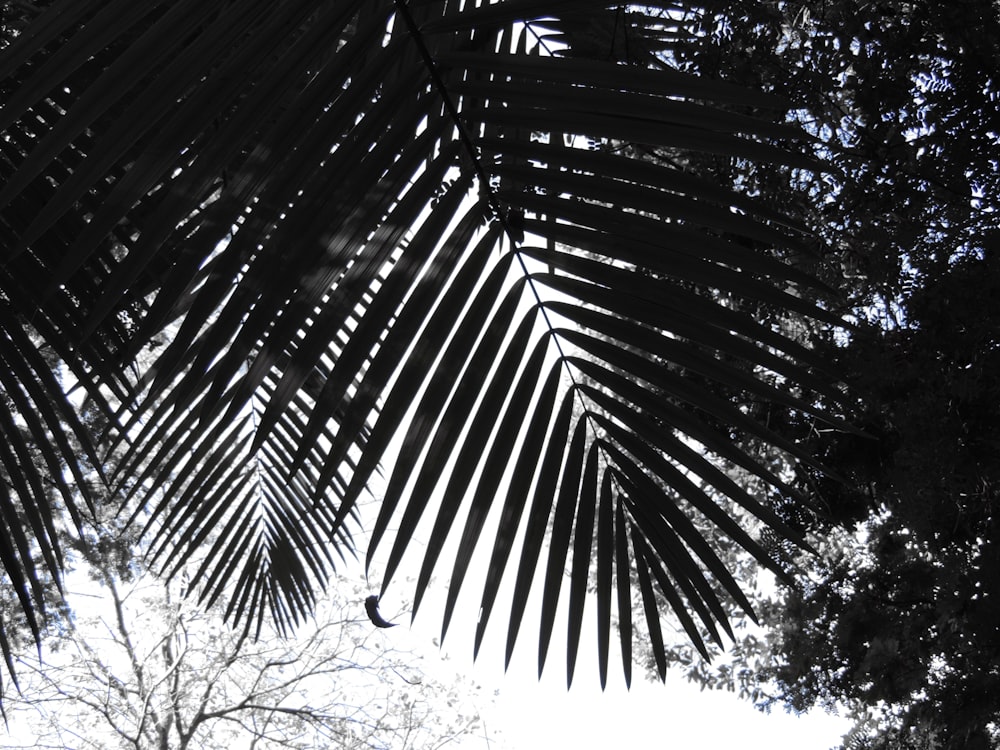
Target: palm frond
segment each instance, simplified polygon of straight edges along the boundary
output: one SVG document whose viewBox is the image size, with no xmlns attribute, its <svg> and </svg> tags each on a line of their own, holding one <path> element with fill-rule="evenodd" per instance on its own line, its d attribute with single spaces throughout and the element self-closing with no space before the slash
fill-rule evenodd
<svg viewBox="0 0 1000 750">
<path fill-rule="evenodd" d="M 613 145 L 627 143 L 813 167 L 781 146 L 798 134 L 759 109 L 781 104 L 720 82 L 687 77 L 662 62 L 685 34 L 670 2 L 627 13 L 605 2 L 173 1 L 54 2 L 0 57 L 6 104 L 0 111 L 2 280 L 11 330 L 29 328 L 60 357 L 101 414 L 99 436 L 110 480 L 131 514 L 149 524 L 154 559 L 174 572 L 200 550 L 205 559 L 194 580 L 208 599 L 228 598 L 230 617 L 247 625 L 267 614 L 288 627 L 308 612 L 351 540 L 348 522 L 386 455 L 393 456 L 368 555 L 395 528 L 387 554 L 386 583 L 396 574 L 425 513 L 431 526 L 417 578 L 418 605 L 453 533 L 459 533 L 443 624 L 446 629 L 485 529 L 495 537 L 482 591 L 477 650 L 506 574 L 514 577 L 507 641 L 510 658 L 545 547 L 540 661 L 544 663 L 569 559 L 569 668 L 571 677 L 596 544 L 601 679 L 605 680 L 613 594 L 622 623 L 635 569 L 647 619 L 656 619 L 655 597 L 665 597 L 700 644 L 695 618 L 715 637 L 728 628 L 720 597 L 746 599 L 681 509 L 681 497 L 768 565 L 767 553 L 690 478 L 698 477 L 792 539 L 776 515 L 721 473 L 695 445 L 781 486 L 781 479 L 733 444 L 719 421 L 782 448 L 801 461 L 811 458 L 704 383 L 751 394 L 840 424 L 771 379 L 836 398 L 838 391 L 818 358 L 792 337 L 727 306 L 718 293 L 834 324 L 836 319 L 801 293 L 818 285 L 783 259 L 805 252 L 798 231 L 775 210 L 676 168 L 653 164 Z M 45 381 L 57 410 L 44 428 L 76 424 L 56 383 Z M 43 457 L 84 473 L 75 453 L 56 441 Z M 1 558 L 11 577 L 31 570 L 21 556 Z M 35 368 L 3 382 L 8 392 L 43 374 Z M 620 628 L 623 655 L 630 651 L 631 628 Z M 595 53 L 608 27 L 609 53 Z"/>
</svg>

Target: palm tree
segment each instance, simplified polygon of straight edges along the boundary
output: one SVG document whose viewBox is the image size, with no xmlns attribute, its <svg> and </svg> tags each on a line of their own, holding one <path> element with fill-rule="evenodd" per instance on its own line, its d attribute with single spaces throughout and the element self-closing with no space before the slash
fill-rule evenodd
<svg viewBox="0 0 1000 750">
<path fill-rule="evenodd" d="M 784 478 L 740 447 L 733 435 L 747 434 L 807 463 L 811 457 L 722 395 L 728 387 L 840 425 L 815 407 L 809 393 L 840 396 L 824 362 L 792 335 L 763 324 L 722 299 L 750 300 L 831 325 L 838 319 L 808 299 L 820 286 L 792 263 L 807 247 L 797 227 L 773 208 L 682 169 L 638 158 L 628 144 L 815 168 L 783 145 L 800 134 L 779 122 L 780 100 L 671 70 L 670 52 L 687 34 L 683 3 L 655 3 L 628 9 L 605 2 L 374 0 L 52 0 L 12 36 L 0 59 L 2 290 L 2 464 L 0 558 L 33 630 L 43 574 L 62 565 L 53 525 L 110 490 L 151 536 L 154 561 L 169 575 L 199 557 L 195 580 L 206 601 L 228 601 L 228 617 L 250 629 L 267 617 L 288 628 L 310 611 L 357 531 L 357 501 L 387 466 L 368 552 L 388 543 L 383 590 L 426 515 L 415 593 L 417 607 L 437 565 L 452 560 L 442 633 L 447 630 L 474 549 L 489 551 L 476 636 L 477 651 L 506 573 L 511 579 L 506 658 L 514 648 L 531 590 L 541 587 L 539 668 L 545 661 L 568 561 L 568 669 L 571 680 L 588 586 L 596 590 L 601 680 L 606 678 L 613 609 L 629 677 L 633 572 L 649 629 L 659 635 L 657 600 L 668 601 L 689 631 L 728 629 L 720 597 L 746 598 L 690 518 L 698 513 L 771 567 L 765 549 L 701 488 L 710 486 L 789 539 L 801 541 L 771 509 L 729 479 L 711 459 L 723 459 L 789 493 Z"/>
</svg>

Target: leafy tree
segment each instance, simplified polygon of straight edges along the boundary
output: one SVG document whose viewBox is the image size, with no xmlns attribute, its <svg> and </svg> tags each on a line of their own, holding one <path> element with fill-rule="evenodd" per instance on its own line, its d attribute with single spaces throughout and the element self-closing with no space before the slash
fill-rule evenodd
<svg viewBox="0 0 1000 750">
<path fill-rule="evenodd" d="M 260 748 L 439 748 L 481 728 L 471 703 L 476 687 L 423 674 L 418 656 L 398 649 L 368 622 L 361 604 L 365 593 L 356 587 L 341 587 L 292 638 L 283 638 L 266 627 L 255 639 L 225 626 L 222 611 L 200 607 L 183 593 L 183 575 L 170 586 L 140 567 L 133 533 L 111 535 L 108 522 L 97 529 L 88 525 L 86 540 L 67 543 L 70 559 L 63 610 L 51 614 L 43 632 L 44 656 L 40 658 L 28 644 L 14 651 L 20 688 L 3 694 L 7 723 L 4 747 L 178 749 L 247 747 Z"/>
<path fill-rule="evenodd" d="M 249 629 L 266 614 L 283 631 L 314 609 L 356 527 L 356 504 L 387 457 L 389 472 L 367 554 L 391 537 L 383 589 L 396 574 L 425 517 L 427 546 L 416 564 L 416 608 L 453 532 L 458 531 L 442 628 L 447 631 L 474 549 L 491 555 L 479 596 L 478 649 L 505 575 L 513 577 L 506 648 L 510 658 L 532 589 L 541 588 L 540 667 L 545 661 L 569 560 L 568 665 L 572 677 L 592 559 L 596 559 L 600 676 L 605 679 L 614 600 L 624 661 L 631 664 L 632 571 L 650 630 L 664 598 L 711 630 L 726 629 L 725 596 L 745 601 L 689 511 L 780 573 L 784 572 L 703 488 L 710 485 L 785 539 L 802 535 L 714 468 L 693 445 L 775 487 L 787 487 L 770 462 L 733 437 L 745 434 L 812 465 L 810 454 L 714 389 L 736 389 L 841 429 L 838 375 L 796 335 L 751 309 L 792 310 L 825 326 L 839 324 L 810 273 L 804 226 L 745 191 L 731 190 L 669 161 L 651 163 L 609 142 L 814 170 L 817 162 L 788 147 L 801 131 L 780 122 L 784 100 L 676 70 L 676 51 L 697 33 L 676 2 L 627 7 L 586 0 L 572 2 L 284 1 L 43 1 L 0 56 L 0 218 L 5 414 L 36 437 L 68 514 L 93 498 L 75 495 L 92 480 L 120 494 L 124 512 L 147 520 L 152 561 L 173 576 L 194 556 L 204 560 L 189 582 L 207 604 L 225 603 L 227 618 Z M 31 545 L 41 547 L 46 570 L 59 571 L 59 545 L 46 534 L 54 502 L 36 491 L 40 473 L 0 453 L 13 485 L 1 514 L 17 544 L 0 545 L 0 559 L 27 613 L 40 606 Z M 62 383 L 39 352 L 58 356 Z M 685 508 L 661 488 L 683 488 Z M 80 393 L 96 416 L 80 418 Z M 39 511 L 18 516 L 16 502 Z"/>
<path fill-rule="evenodd" d="M 914 291 L 902 309 L 908 324 L 867 343 L 854 345 L 847 356 L 858 358 L 855 370 L 880 407 L 871 422 L 884 437 L 879 453 L 838 439 L 825 441 L 829 465 L 850 473 L 860 484 L 854 489 L 822 485 L 822 497 L 834 508 L 870 509 L 859 525 L 860 537 L 843 539 L 843 550 L 828 547 L 818 562 L 803 561 L 811 573 L 811 584 L 786 596 L 783 630 L 771 675 L 777 680 L 782 700 L 797 708 L 841 700 L 875 727 L 861 725 L 851 740 L 856 747 L 993 747 L 1000 746 L 998 690 L 1000 686 L 1000 593 L 994 573 L 1000 554 L 1000 533 L 996 512 L 1000 477 L 995 459 L 998 431 L 1000 283 L 1000 259 L 994 249 L 986 257 L 957 259 L 943 277 Z"/>
<path fill-rule="evenodd" d="M 803 529 L 818 555 L 802 555 L 775 539 L 775 554 L 785 548 L 789 567 L 804 572 L 800 585 L 762 591 L 752 598 L 765 630 L 740 630 L 735 648 L 712 667 L 696 660 L 690 647 L 667 648 L 667 656 L 705 685 L 736 690 L 766 708 L 779 704 L 800 711 L 815 705 L 846 708 L 858 722 L 845 747 L 997 747 L 1000 611 L 993 571 L 997 561 L 996 493 L 998 276 L 996 108 L 1000 9 L 992 2 L 934 3 L 760 3 L 730 2 L 697 17 L 704 31 L 686 51 L 685 69 L 779 90 L 794 98 L 797 119 L 823 139 L 817 147 L 841 170 L 802 191 L 802 172 L 745 168 L 726 174 L 718 165 L 701 163 L 697 168 L 783 201 L 824 241 L 824 252 L 844 274 L 824 277 L 844 291 L 845 311 L 870 323 L 819 345 L 846 375 L 859 402 L 854 420 L 868 431 L 868 438 L 822 429 L 769 405 L 770 424 L 780 433 L 814 446 L 814 454 L 839 480 L 800 466 L 794 484 L 815 501 L 817 514 L 805 514 L 799 501 L 772 495 L 772 502 L 792 525 Z"/>
<path fill-rule="evenodd" d="M 831 169 L 821 174 L 783 169 L 760 169 L 747 162 L 738 165 L 738 178 L 752 192 L 782 202 L 815 233 L 829 262 L 815 269 L 842 293 L 845 304 L 857 314 L 873 306 L 889 314 L 914 276 L 944 274 L 954 254 L 975 251 L 996 224 L 998 120 L 996 110 L 998 41 L 995 32 L 1000 11 L 992 0 L 974 0 L 948 4 L 889 0 L 861 5 L 843 2 L 748 2 L 726 0 L 697 15 L 700 33 L 682 51 L 681 68 L 696 74 L 713 75 L 787 96 L 795 119 L 820 139 L 808 149 L 821 153 Z"/>
</svg>

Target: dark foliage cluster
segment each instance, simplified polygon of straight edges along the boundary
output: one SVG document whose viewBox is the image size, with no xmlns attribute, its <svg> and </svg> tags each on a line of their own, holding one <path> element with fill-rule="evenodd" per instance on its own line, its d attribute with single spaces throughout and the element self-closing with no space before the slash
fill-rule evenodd
<svg viewBox="0 0 1000 750">
<path fill-rule="evenodd" d="M 822 428 L 794 413 L 769 408 L 773 427 L 811 447 L 828 472 L 800 466 L 797 487 L 814 501 L 811 514 L 792 496 L 774 496 L 775 505 L 790 524 L 806 532 L 819 553 L 810 555 L 776 544 L 805 583 L 756 602 L 769 637 L 740 639 L 734 656 L 737 666 L 691 672 L 707 684 L 740 689 L 763 705 L 848 707 L 858 724 L 844 744 L 860 748 L 995 747 L 1000 706 L 1000 591 L 995 574 L 1000 562 L 1000 374 L 1000 239 L 998 218 L 1000 131 L 996 105 L 1000 90 L 1000 10 L 994 2 L 955 3 L 726 2 L 700 16 L 704 35 L 696 39 L 681 63 L 694 71 L 761 86 L 793 100 L 795 118 L 818 137 L 809 150 L 835 168 L 824 173 L 748 167 L 722 175 L 751 192 L 785 204 L 813 230 L 828 263 L 817 270 L 840 294 L 842 309 L 859 323 L 849 334 L 812 340 L 840 365 L 858 399 L 855 416 L 866 437 Z"/>
<path fill-rule="evenodd" d="M 791 208 L 812 228 L 831 263 L 820 269 L 855 309 L 872 301 L 892 305 L 914 280 L 942 273 L 956 254 L 981 251 L 984 233 L 995 226 L 1000 192 L 1000 155 L 1000 64 L 1000 9 L 990 0 L 948 3 L 896 0 L 858 4 L 846 2 L 747 2 L 733 0 L 713 5 L 702 17 L 703 32 L 680 61 L 689 69 L 773 91 L 792 102 L 794 117 L 818 137 L 809 151 L 823 158 L 824 170 L 817 172 L 762 169 L 742 163 L 739 179 L 748 189 Z"/>
<path fill-rule="evenodd" d="M 953 263 L 945 277 L 916 291 L 905 303 L 908 326 L 857 340 L 844 350 L 874 409 L 869 415 L 872 441 L 825 437 L 820 448 L 828 464 L 850 479 L 850 484 L 814 477 L 813 488 L 828 512 L 812 531 L 817 537 L 849 527 L 856 542 L 821 548 L 820 557 L 801 561 L 808 569 L 810 584 L 791 590 L 767 618 L 782 623 L 775 665 L 769 674 L 781 686 L 781 700 L 799 711 L 816 704 L 879 708 L 885 715 L 876 732 L 860 726 L 855 741 L 859 747 L 925 747 L 932 738 L 946 748 L 993 740 L 1000 707 L 1000 582 L 995 574 L 1000 563 L 1000 464 L 997 460 L 1000 429 L 1000 257 L 992 251 L 984 258 L 965 258 Z"/>
</svg>

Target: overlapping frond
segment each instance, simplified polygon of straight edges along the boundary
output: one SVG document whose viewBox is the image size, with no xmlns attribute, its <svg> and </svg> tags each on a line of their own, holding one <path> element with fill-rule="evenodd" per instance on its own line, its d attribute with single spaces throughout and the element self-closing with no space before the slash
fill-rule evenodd
<svg viewBox="0 0 1000 750">
<path fill-rule="evenodd" d="M 722 83 L 685 77 L 662 62 L 684 33 L 670 2 L 635 13 L 604 2 L 447 2 L 274 0 L 74 1 L 53 3 L 0 57 L 5 103 L 0 111 L 2 278 L 9 327 L 29 329 L 57 354 L 97 409 L 109 484 L 124 494 L 127 511 L 149 523 L 154 558 L 171 572 L 200 550 L 205 559 L 194 580 L 208 598 L 228 597 L 231 617 L 248 623 L 267 614 L 290 626 L 307 612 L 350 542 L 348 521 L 386 456 L 392 457 L 371 544 L 389 543 L 385 580 L 395 575 L 425 513 L 430 527 L 417 576 L 417 604 L 455 533 L 444 628 L 450 621 L 475 548 L 492 549 L 481 598 L 477 649 L 506 574 L 514 580 L 507 640 L 510 656 L 539 570 L 542 584 L 540 662 L 544 662 L 569 562 L 569 668 L 572 676 L 587 590 L 596 575 L 602 681 L 615 608 L 628 665 L 632 572 L 636 573 L 651 631 L 658 633 L 655 599 L 666 598 L 694 640 L 728 628 L 720 597 L 745 598 L 687 515 L 692 507 L 768 565 L 764 549 L 715 504 L 708 485 L 786 536 L 795 533 L 705 457 L 722 457 L 780 487 L 783 481 L 732 443 L 720 423 L 778 446 L 801 461 L 810 458 L 723 395 L 731 390 L 813 414 L 807 391 L 837 396 L 818 359 L 798 341 L 724 302 L 738 298 L 835 324 L 835 319 L 800 293 L 816 285 L 783 259 L 803 252 L 799 237 L 778 212 L 678 168 L 640 159 L 629 145 L 795 164 L 781 143 L 797 133 L 761 115 L 759 108 L 781 104 Z M 43 458 L 80 467 L 75 454 L 56 441 Z M 55 429 L 57 411 L 30 429 Z M 15 373 L 7 392 L 31 381 Z M 2 557 L 14 576 L 22 563 Z"/>
</svg>

